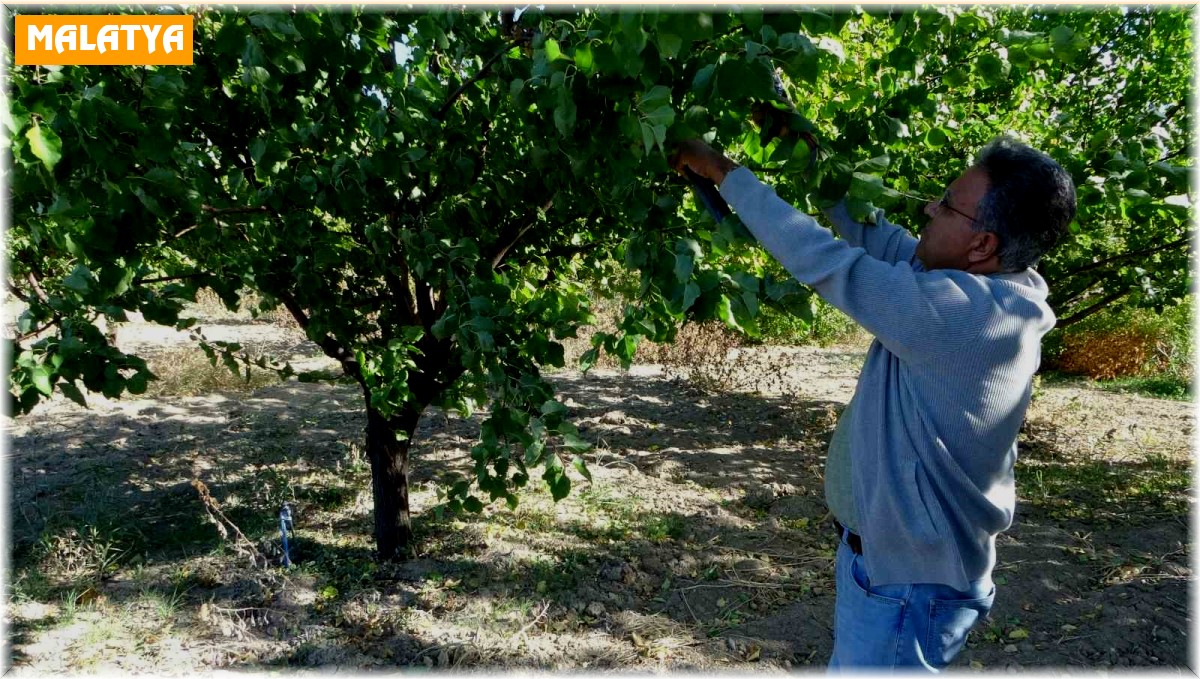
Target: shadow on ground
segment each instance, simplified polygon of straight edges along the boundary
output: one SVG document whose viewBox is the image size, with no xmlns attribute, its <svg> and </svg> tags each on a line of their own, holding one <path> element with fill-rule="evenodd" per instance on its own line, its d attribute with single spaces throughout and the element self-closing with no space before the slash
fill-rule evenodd
<svg viewBox="0 0 1200 679">
<path fill-rule="evenodd" d="M 369 476 L 360 450 L 365 418 L 354 387 L 282 383 L 238 399 L 220 396 L 125 403 L 87 413 L 64 404 L 16 428 L 12 441 L 14 572 L 28 601 L 57 604 L 57 613 L 14 621 L 13 664 L 38 666 L 37 639 L 72 621 L 65 609 L 96 607 L 135 612 L 148 601 L 174 600 L 167 624 L 214 654 L 200 666 L 389 666 L 576 668 L 667 667 L 675 669 L 823 664 L 831 648 L 833 536 L 822 498 L 824 452 L 843 402 L 756 394 L 708 394 L 658 376 L 561 373 L 552 379 L 594 450 L 587 456 L 597 478 L 559 505 L 532 505 L 477 516 L 437 519 L 428 509 L 438 482 L 468 470 L 481 416 L 465 420 L 430 411 L 415 436 L 413 485 L 426 493 L 415 518 L 420 540 L 415 559 L 402 564 L 378 564 L 371 555 Z M 1187 595 L 1186 466 L 1164 459 L 1117 463 L 1076 459 L 1056 445 L 1052 424 L 1041 423 L 1022 437 L 1021 508 L 1015 527 L 999 539 L 998 602 L 991 619 L 974 634 L 961 662 L 989 667 L 1067 665 L 1186 666 Z M 200 478 L 257 551 L 277 559 L 277 510 L 284 500 L 297 505 L 296 568 L 288 571 L 250 566 L 234 538 L 220 536 L 190 482 Z M 102 562 L 105 543 L 119 553 L 109 568 Z"/>
</svg>

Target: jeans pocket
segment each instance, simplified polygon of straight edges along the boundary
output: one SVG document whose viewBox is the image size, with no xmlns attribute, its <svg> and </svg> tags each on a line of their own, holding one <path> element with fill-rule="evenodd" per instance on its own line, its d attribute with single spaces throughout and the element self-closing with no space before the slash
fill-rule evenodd
<svg viewBox="0 0 1200 679">
<path fill-rule="evenodd" d="M 894 668 L 899 656 L 900 642 L 904 635 L 907 604 L 905 599 L 885 595 L 895 593 L 892 587 L 871 588 L 861 563 L 863 557 L 853 555 L 844 543 L 839 550 L 837 574 L 837 598 L 835 604 L 835 627 L 834 648 L 830 669 L 861 668 Z"/>
<path fill-rule="evenodd" d="M 994 587 L 992 591 L 987 597 L 972 599 L 960 599 L 948 600 L 932 599 L 929 603 L 929 615 L 924 651 L 925 658 L 930 665 L 936 668 L 947 667 L 962 648 L 969 632 L 977 622 L 987 615 L 993 604 L 995 593 Z"/>
<path fill-rule="evenodd" d="M 854 555 L 850 562 L 849 567 L 852 582 L 862 595 L 883 604 L 895 607 L 901 607 L 905 605 L 912 586 L 907 585 L 896 585 L 880 587 L 872 587 L 865 571 L 865 558 L 860 555 Z"/>
</svg>

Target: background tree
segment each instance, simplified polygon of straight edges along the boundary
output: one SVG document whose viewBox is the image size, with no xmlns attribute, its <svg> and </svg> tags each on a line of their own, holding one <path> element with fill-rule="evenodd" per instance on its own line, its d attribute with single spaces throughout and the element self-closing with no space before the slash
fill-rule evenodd
<svg viewBox="0 0 1200 679">
<path fill-rule="evenodd" d="M 13 228 L 8 234 L 9 289 L 26 307 L 17 322 L 9 391 L 19 413 L 57 389 L 82 404 L 85 390 L 113 397 L 142 391 L 151 375 L 144 362 L 113 347 L 94 323 L 100 315 L 120 322 L 128 311 L 184 329 L 183 304 L 207 286 L 236 309 L 243 289 L 258 291 L 264 309 L 280 304 L 363 391 L 380 555 L 403 556 L 411 536 L 407 489 L 411 437 L 421 413 L 432 404 L 466 413 L 490 403 L 473 459 L 474 475 L 447 488 L 444 507 L 479 511 L 485 501 L 517 502 L 516 491 L 538 472 L 558 499 L 571 489 L 565 461 L 586 476 L 582 441 L 540 369 L 564 364 L 561 340 L 592 320 L 586 292 L 615 259 L 641 279 L 616 333 L 599 333 L 582 363 L 586 370 L 603 350 L 629 364 L 640 340 L 671 341 L 681 321 L 716 318 L 752 336 L 761 304 L 805 315 L 811 297 L 748 241 L 735 216 L 717 225 L 700 212 L 663 155 L 673 140 L 703 135 L 775 181 L 781 196 L 813 211 L 844 197 L 864 220 L 884 206 L 917 226 L 921 206 L 970 161 L 969 154 L 998 132 L 1013 131 L 1063 161 L 1080 185 L 1081 208 L 1072 241 L 1045 263 L 1065 323 L 1113 300 L 1162 304 L 1186 291 L 1186 210 L 1174 196 L 1188 189 L 1190 135 L 1185 100 L 1190 21 L 1185 13 L 1108 10 L 1079 15 L 941 8 L 919 13 L 833 13 L 809 9 L 775 14 L 434 12 L 426 13 L 204 11 L 197 14 L 194 67 L 13 67 L 4 123 L 11 132 Z M 202 343 L 234 369 L 254 360 L 234 344 Z M 821 138 L 822 149 L 771 134 L 772 120 Z M 775 101 L 777 72 L 797 112 Z"/>
</svg>

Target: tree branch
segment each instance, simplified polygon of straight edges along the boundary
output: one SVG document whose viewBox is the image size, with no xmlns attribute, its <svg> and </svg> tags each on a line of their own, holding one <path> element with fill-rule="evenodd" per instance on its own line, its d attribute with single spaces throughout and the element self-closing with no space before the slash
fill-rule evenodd
<svg viewBox="0 0 1200 679">
<path fill-rule="evenodd" d="M 51 327 L 62 322 L 62 317 L 56 314 L 54 317 L 40 328 L 17 336 L 14 341 L 22 342 L 33 337 L 35 337 Z"/>
<path fill-rule="evenodd" d="M 431 331 L 432 326 L 437 319 L 434 311 L 433 288 L 421 279 L 415 279 L 416 295 L 416 305 L 421 323 L 427 331 Z"/>
<path fill-rule="evenodd" d="M 12 295 L 21 301 L 25 302 L 26 304 L 30 304 L 31 300 L 11 282 L 11 280 L 7 283 L 9 291 Z"/>
<path fill-rule="evenodd" d="M 1073 304 L 1077 301 L 1085 297 L 1094 290 L 1101 281 L 1094 279 L 1089 279 L 1087 283 L 1083 285 L 1066 295 L 1058 295 L 1057 292 L 1052 293 L 1048 301 L 1052 308 L 1064 308 Z"/>
<path fill-rule="evenodd" d="M 170 276 L 153 278 L 139 278 L 134 280 L 133 284 L 157 283 L 181 280 L 186 280 L 209 277 L 213 275 L 206 272 L 199 272 L 195 273 L 174 276 Z"/>
<path fill-rule="evenodd" d="M 541 254 L 548 259 L 563 257 L 572 257 L 575 255 L 594 250 L 601 247 L 610 246 L 614 247 L 620 244 L 620 240 L 608 241 L 594 242 L 576 245 L 564 245 L 550 248 L 545 252 Z"/>
<path fill-rule="evenodd" d="M 491 263 L 491 267 L 493 270 L 497 268 L 509 251 L 536 223 L 536 217 L 518 231 L 518 232 L 507 245 L 503 246 L 493 257 Z"/>
<path fill-rule="evenodd" d="M 1165 114 L 1164 119 L 1160 124 L 1164 126 L 1173 119 L 1176 114 L 1185 109 L 1185 104 L 1181 102 L 1175 105 Z"/>
<path fill-rule="evenodd" d="M 222 208 L 216 208 L 210 205 L 204 204 L 200 208 L 205 212 L 212 215 L 236 214 L 259 213 L 271 213 L 271 209 L 265 206 L 250 206 Z"/>
<path fill-rule="evenodd" d="M 346 375 L 354 379 L 365 386 L 363 379 L 358 369 L 358 364 L 350 352 L 333 337 L 327 334 L 316 342 L 326 355 L 338 361 Z M 294 297 L 289 293 L 272 290 L 271 294 L 279 298 L 306 334 L 310 325 L 310 319 Z"/>
<path fill-rule="evenodd" d="M 1138 251 L 1124 253 L 1071 270 L 1056 278 L 1056 281 L 1061 281 L 1079 274 L 1094 270 L 1115 262 L 1141 257 L 1178 247 L 1182 245 L 1187 245 L 1191 240 L 1193 234 L 1189 233 L 1184 238 L 1162 245 Z"/>
<path fill-rule="evenodd" d="M 399 288 L 395 293 L 400 295 L 408 317 L 414 325 L 418 322 L 418 311 L 411 291 L 409 287 L 411 279 L 410 269 L 404 256 L 399 257 L 400 274 L 400 278 L 397 284 Z"/>
<path fill-rule="evenodd" d="M 48 297 L 40 285 L 37 279 L 32 272 L 27 272 L 26 277 L 27 281 L 30 283 L 31 287 L 39 300 L 44 303 L 48 301 Z"/>
<path fill-rule="evenodd" d="M 518 229 L 516 234 L 509 238 L 507 243 L 498 250 L 491 258 L 491 268 L 496 269 L 513 246 L 515 246 L 522 236 L 532 228 L 537 222 L 538 213 L 536 213 L 528 219 L 526 224 Z M 557 193 L 540 208 L 539 212 L 543 213 L 548 211 L 553 206 Z M 509 229 L 507 233 L 512 233 L 513 229 Z"/>
<path fill-rule="evenodd" d="M 503 50 L 498 52 L 482 65 L 478 72 L 459 86 L 456 90 L 449 95 L 447 99 L 435 114 L 434 118 L 441 121 L 457 99 L 468 87 L 485 77 L 492 66 L 510 50 L 514 47 L 522 44 L 523 40 L 516 40 L 506 45 Z"/>
<path fill-rule="evenodd" d="M 1126 289 L 1109 294 L 1085 309 L 1065 318 L 1059 319 L 1056 324 L 1055 328 L 1063 328 L 1083 320 L 1111 305 L 1113 303 L 1129 294 L 1132 290 Z"/>
<path fill-rule="evenodd" d="M 171 242 L 180 238 L 184 235 L 199 227 L 201 225 L 197 223 L 187 227 L 178 232 L 171 236 L 171 238 L 166 242 Z"/>
<path fill-rule="evenodd" d="M 1163 162 L 1168 160 L 1185 154 L 1191 150 L 1186 146 L 1161 157 L 1157 162 Z"/>
<path fill-rule="evenodd" d="M 265 207 L 248 207 L 216 208 L 210 205 L 205 204 L 201 206 L 202 211 L 212 216 L 230 214 L 270 213 L 269 209 Z M 200 227 L 202 225 L 198 223 L 189 226 L 172 235 L 166 242 L 172 242 L 182 237 L 188 233 Z"/>
</svg>

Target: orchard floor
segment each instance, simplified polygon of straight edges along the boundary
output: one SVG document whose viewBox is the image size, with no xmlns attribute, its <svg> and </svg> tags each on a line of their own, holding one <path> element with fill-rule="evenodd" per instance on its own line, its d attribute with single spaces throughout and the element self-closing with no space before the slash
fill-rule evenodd
<svg viewBox="0 0 1200 679">
<path fill-rule="evenodd" d="M 90 411 L 58 398 L 6 425 L 10 439 L 11 600 L 5 610 L 14 673 L 271 671 L 311 667 L 355 671 L 396 668 L 762 671 L 821 671 L 831 649 L 833 531 L 822 498 L 823 457 L 836 418 L 851 396 L 862 350 L 763 349 L 748 357 L 772 377 L 755 390 L 703 391 L 655 366 L 554 374 L 553 381 L 594 450 L 586 454 L 591 482 L 573 472 L 573 493 L 557 505 L 533 482 L 514 511 L 497 502 L 481 514 L 438 519 L 431 510 L 450 475 L 469 472 L 479 421 L 430 411 L 420 424 L 415 444 L 412 505 L 419 541 L 413 560 L 380 565 L 372 558 L 370 476 L 361 451 L 365 421 L 359 392 L 351 384 L 278 383 L 245 393 L 109 401 L 92 394 Z M 998 598 L 990 618 L 976 628 L 955 666 L 962 670 L 1134 667 L 1188 672 L 1192 404 L 1107 393 L 1079 381 L 1040 385 L 1020 442 L 1018 517 L 999 541 Z M 253 324 L 205 326 L 210 339 L 235 338 L 319 365 L 309 345 L 286 329 Z M 296 505 L 292 569 L 279 568 L 278 508 L 285 499 Z M 178 338 L 124 326 L 119 337 L 124 347 L 164 351 Z M 204 483 L 227 520 L 247 536 L 220 535 L 190 481 Z M 271 566 L 252 563 L 254 552 L 274 560 Z"/>
</svg>

